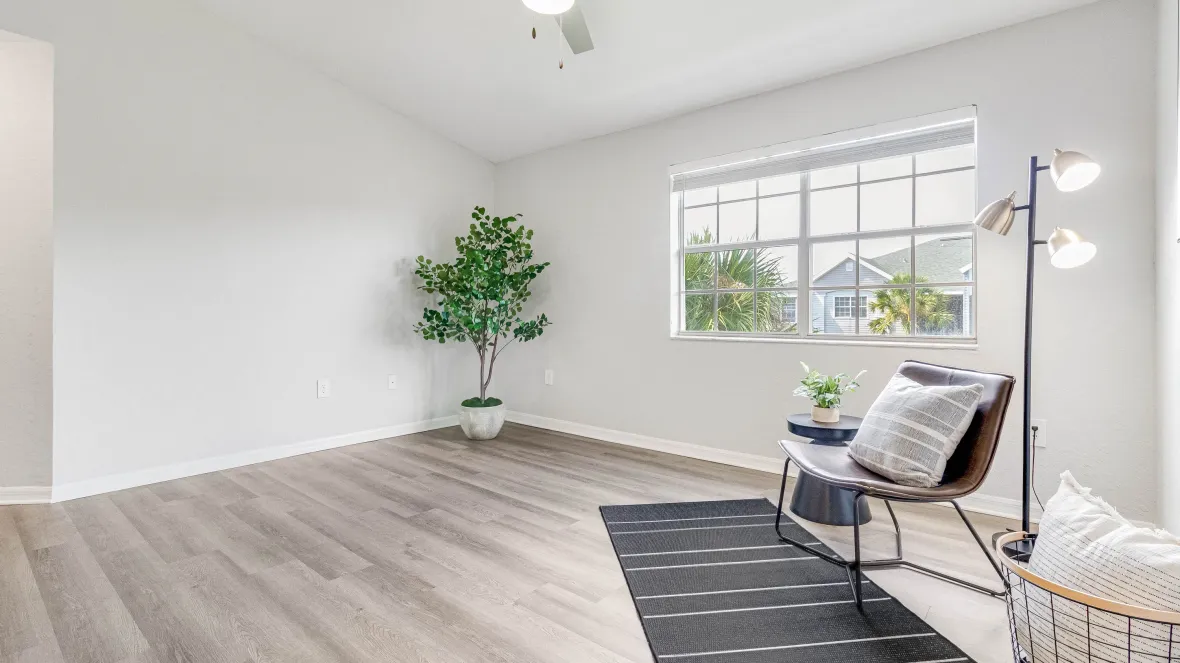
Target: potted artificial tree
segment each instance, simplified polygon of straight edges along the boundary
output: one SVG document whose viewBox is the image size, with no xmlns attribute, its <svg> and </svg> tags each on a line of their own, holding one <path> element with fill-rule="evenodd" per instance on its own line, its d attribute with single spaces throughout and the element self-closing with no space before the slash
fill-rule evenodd
<svg viewBox="0 0 1180 663">
<path fill-rule="evenodd" d="M 544 314 L 524 322 L 519 316 L 531 293 L 530 285 L 550 263 L 532 264 L 533 254 L 530 241 L 534 232 L 518 224 L 518 216 L 493 217 L 477 206 L 471 216 L 474 220 L 466 237 L 457 237 L 455 243 L 459 256 L 453 262 L 440 264 L 419 255 L 415 272 L 423 281 L 420 289 L 437 297 L 436 306 L 424 308 L 423 318 L 413 329 L 424 338 L 441 343 L 452 341 L 473 343 L 480 360 L 479 396 L 462 401 L 460 408 L 460 425 L 469 439 L 478 440 L 494 439 L 504 423 L 506 408 L 501 400 L 487 395 L 497 357 L 514 341 L 527 342 L 541 335 L 549 322 Z"/>
</svg>

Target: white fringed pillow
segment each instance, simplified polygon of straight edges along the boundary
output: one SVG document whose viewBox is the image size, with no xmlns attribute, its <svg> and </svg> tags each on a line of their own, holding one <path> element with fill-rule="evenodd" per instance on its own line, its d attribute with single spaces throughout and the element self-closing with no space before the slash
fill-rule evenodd
<svg viewBox="0 0 1180 663">
<path fill-rule="evenodd" d="M 947 464 L 972 421 L 984 390 L 983 385 L 953 386 L 924 386 L 900 374 L 895 374 L 869 410 L 847 452 L 858 464 L 901 485 L 920 487 L 936 487 L 941 481 Z"/>
<path fill-rule="evenodd" d="M 1080 485 L 1068 471 L 1063 473 L 1058 491 L 1046 504 L 1029 568 L 1036 575 L 1077 591 L 1120 603 L 1158 610 L 1180 612 L 1180 538 L 1165 531 L 1136 526 L 1088 489 Z M 1053 660 L 1052 632 L 1056 620 L 1059 661 L 1087 662 L 1086 611 L 1082 605 L 1054 598 L 1051 613 L 1048 593 L 1027 584 L 1034 644 L 1027 642 L 1027 635 L 1022 632 L 1021 646 L 1034 654 L 1035 660 Z M 1169 653 L 1169 627 L 1134 621 L 1129 640 L 1127 619 L 1090 611 L 1090 655 L 1093 659 L 1156 663 Z M 1180 626 L 1172 633 L 1172 651 L 1180 653 Z M 1128 659 L 1128 641 L 1133 654 Z"/>
</svg>

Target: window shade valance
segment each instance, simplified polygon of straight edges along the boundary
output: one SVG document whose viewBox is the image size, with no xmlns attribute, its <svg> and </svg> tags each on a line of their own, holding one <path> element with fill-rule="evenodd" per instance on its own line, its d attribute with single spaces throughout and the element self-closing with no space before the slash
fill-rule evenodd
<svg viewBox="0 0 1180 663">
<path fill-rule="evenodd" d="M 975 142 L 975 119 L 971 118 L 907 131 L 770 156 L 673 175 L 673 191 L 681 191 L 796 173 L 959 146 Z"/>
</svg>

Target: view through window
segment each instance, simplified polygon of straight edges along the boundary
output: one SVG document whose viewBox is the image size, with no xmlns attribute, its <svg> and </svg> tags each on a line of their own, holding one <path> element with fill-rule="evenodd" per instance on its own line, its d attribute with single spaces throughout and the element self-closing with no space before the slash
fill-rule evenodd
<svg viewBox="0 0 1180 663">
<path fill-rule="evenodd" d="M 717 336 L 856 337 L 925 340 L 974 338 L 975 260 L 974 256 L 975 170 L 974 119 L 829 149 L 814 150 L 781 158 L 674 176 L 673 211 L 679 237 L 678 261 L 679 334 Z"/>
</svg>

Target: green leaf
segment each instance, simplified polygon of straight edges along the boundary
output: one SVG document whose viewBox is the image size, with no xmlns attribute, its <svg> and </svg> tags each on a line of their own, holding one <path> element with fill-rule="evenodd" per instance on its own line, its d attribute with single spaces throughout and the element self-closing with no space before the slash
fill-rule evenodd
<svg viewBox="0 0 1180 663">
<path fill-rule="evenodd" d="M 818 371 L 809 368 L 806 364 L 800 362 L 806 373 L 800 382 L 800 386 L 793 391 L 794 395 L 809 398 L 817 407 L 832 408 L 839 407 L 844 394 L 853 391 L 859 386 L 857 381 L 864 372 L 859 373 L 852 381 L 844 382 L 848 378 L 847 374 L 841 373 L 834 376 L 821 375 Z"/>
<path fill-rule="evenodd" d="M 434 297 L 434 304 L 423 311 L 422 319 L 413 330 L 427 340 L 440 342 L 472 342 L 478 352 L 485 357 L 495 339 L 510 338 L 524 342 L 537 338 L 550 322 L 543 314 L 534 319 L 522 321 L 519 315 L 532 294 L 531 284 L 551 263 L 535 264 L 531 242 L 534 232 L 519 224 L 520 215 L 493 217 L 482 207 L 475 207 L 467 235 L 454 238 L 456 256 L 451 262 L 436 262 L 420 256 L 415 274 L 420 278 L 419 289 Z"/>
<path fill-rule="evenodd" d="M 484 407 L 493 407 L 504 404 L 502 400 L 494 397 L 489 397 L 485 399 L 482 399 L 478 397 L 474 397 L 462 401 L 461 405 L 465 407 L 473 407 L 477 408 Z"/>
</svg>

